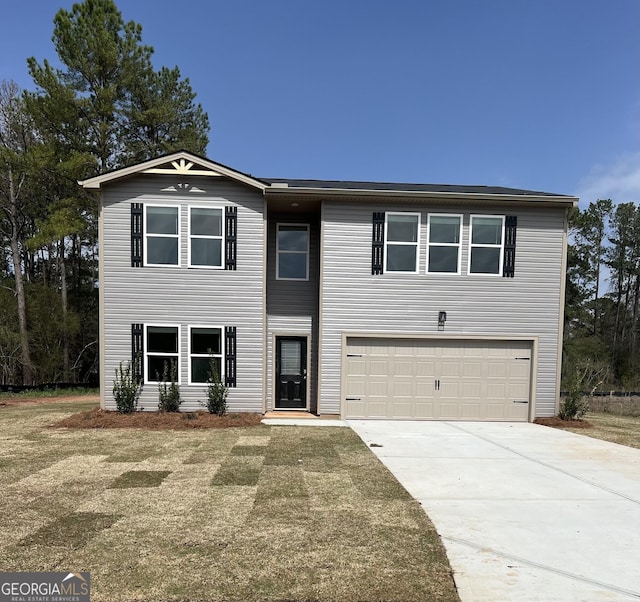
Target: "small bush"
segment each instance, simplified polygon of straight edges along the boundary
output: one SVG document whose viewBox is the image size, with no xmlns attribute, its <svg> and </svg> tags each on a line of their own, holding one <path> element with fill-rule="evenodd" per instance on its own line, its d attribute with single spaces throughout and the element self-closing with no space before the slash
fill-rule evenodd
<svg viewBox="0 0 640 602">
<path fill-rule="evenodd" d="M 158 407 L 160 411 L 169 412 L 178 412 L 182 403 L 179 386 L 177 383 L 177 365 L 172 361 L 170 371 L 167 362 L 165 362 L 161 381 L 158 386 L 159 394 L 159 400 Z"/>
<path fill-rule="evenodd" d="M 220 416 L 224 415 L 227 409 L 226 399 L 228 394 L 228 389 L 222 382 L 216 365 L 212 358 L 210 361 L 210 376 L 208 380 L 207 393 L 207 401 L 203 404 L 211 414 L 215 414 Z"/>
<path fill-rule="evenodd" d="M 121 413 L 131 413 L 136 411 L 140 394 L 142 389 L 142 383 L 138 381 L 136 376 L 135 363 L 132 367 L 132 362 L 128 361 L 123 369 L 123 362 L 120 362 L 119 366 L 115 371 L 115 377 L 112 390 L 114 399 L 116 403 L 117 411 Z"/>
<path fill-rule="evenodd" d="M 563 420 L 581 420 L 589 410 L 589 397 L 582 394 L 583 393 L 572 389 L 568 392 L 566 398 L 561 402 L 559 416 Z"/>
<path fill-rule="evenodd" d="M 581 420 L 590 409 L 590 404 L 594 393 L 604 380 L 605 371 L 588 365 L 581 367 L 577 367 L 572 375 L 569 385 L 569 389 L 565 398 L 560 405 L 559 417 L 563 420 Z M 589 393 L 584 393 L 584 389 L 589 389 Z"/>
</svg>

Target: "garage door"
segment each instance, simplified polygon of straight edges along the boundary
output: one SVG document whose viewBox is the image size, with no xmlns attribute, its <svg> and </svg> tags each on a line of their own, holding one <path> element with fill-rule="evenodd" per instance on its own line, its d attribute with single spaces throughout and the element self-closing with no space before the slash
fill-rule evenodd
<svg viewBox="0 0 640 602">
<path fill-rule="evenodd" d="M 346 388 L 343 400 L 343 412 L 346 418 L 523 421 L 528 420 L 530 396 L 531 343 L 525 341 L 427 340 L 370 338 L 347 338 Z"/>
</svg>

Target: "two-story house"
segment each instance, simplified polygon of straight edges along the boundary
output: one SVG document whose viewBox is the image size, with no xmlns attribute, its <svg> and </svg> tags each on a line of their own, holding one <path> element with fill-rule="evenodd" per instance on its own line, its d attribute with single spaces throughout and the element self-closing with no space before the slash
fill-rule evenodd
<svg viewBox="0 0 640 602">
<path fill-rule="evenodd" d="M 86 180 L 81 185 L 99 195 L 101 406 L 115 409 L 111 392 L 116 366 L 137 356 L 144 385 L 140 403 L 145 410 L 157 409 L 158 385 L 165 366 L 174 366 L 186 410 L 200 409 L 212 360 L 229 389 L 229 411 L 256 412 L 293 409 L 348 418 L 511 420 L 526 421 L 558 412 L 568 211 L 578 203 L 576 197 L 498 187 L 258 178 L 186 152 L 179 152 Z"/>
</svg>

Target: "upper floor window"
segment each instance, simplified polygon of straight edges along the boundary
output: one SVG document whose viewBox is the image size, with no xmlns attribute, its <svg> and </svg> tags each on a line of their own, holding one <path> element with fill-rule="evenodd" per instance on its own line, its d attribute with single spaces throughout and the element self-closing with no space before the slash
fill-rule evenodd
<svg viewBox="0 0 640 602">
<path fill-rule="evenodd" d="M 166 206 L 144 205 L 146 210 L 144 223 L 145 231 L 145 247 L 144 251 L 145 265 L 179 265 L 179 206 Z"/>
<path fill-rule="evenodd" d="M 427 272 L 432 273 L 451 273 L 460 274 L 462 215 L 428 214 L 428 229 Z"/>
<path fill-rule="evenodd" d="M 471 220 L 469 274 L 489 274 L 500 275 L 502 271 L 504 236 L 504 216 L 480 216 L 471 216 Z"/>
<path fill-rule="evenodd" d="M 385 272 L 393 272 L 416 273 L 418 269 L 418 250 L 420 217 L 420 213 L 399 213 L 387 212 L 385 218 Z"/>
<path fill-rule="evenodd" d="M 277 249 L 276 278 L 280 280 L 308 280 L 309 258 L 309 226 L 296 224 L 277 224 Z"/>
<path fill-rule="evenodd" d="M 189 207 L 189 267 L 204 267 L 223 268 L 223 212 L 221 208 Z"/>
<path fill-rule="evenodd" d="M 145 355 L 145 382 L 166 382 L 174 379 L 179 382 L 180 369 L 179 364 L 179 326 L 146 325 L 146 343 L 144 347 Z"/>
<path fill-rule="evenodd" d="M 211 377 L 216 376 L 223 382 L 222 367 L 222 329 L 213 327 L 190 327 L 190 334 L 189 346 L 190 356 L 190 364 L 189 368 L 190 372 L 190 383 L 207 383 Z"/>
</svg>

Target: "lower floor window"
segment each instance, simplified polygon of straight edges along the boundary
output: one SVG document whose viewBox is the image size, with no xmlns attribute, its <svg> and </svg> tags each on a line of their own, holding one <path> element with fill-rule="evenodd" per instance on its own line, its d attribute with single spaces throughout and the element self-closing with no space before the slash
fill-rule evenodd
<svg viewBox="0 0 640 602">
<path fill-rule="evenodd" d="M 222 366 L 222 329 L 215 327 L 191 327 L 189 344 L 190 346 L 190 383 L 207 383 L 210 378 L 216 378 L 223 381 Z"/>
<path fill-rule="evenodd" d="M 145 363 L 145 382 L 167 382 L 173 380 L 179 383 L 179 326 L 149 325 L 146 328 Z"/>
<path fill-rule="evenodd" d="M 141 360 L 144 383 L 154 383 L 175 382 L 181 385 L 182 371 L 186 369 L 188 377 L 188 385 L 206 384 L 212 379 L 218 380 L 230 387 L 236 387 L 236 328 L 229 326 L 224 327 L 199 325 L 186 327 L 178 325 L 162 324 L 148 324 L 142 325 L 132 324 L 132 355 L 133 361 Z M 185 346 L 180 334 L 187 331 L 187 348 L 186 363 L 182 362 Z"/>
</svg>

